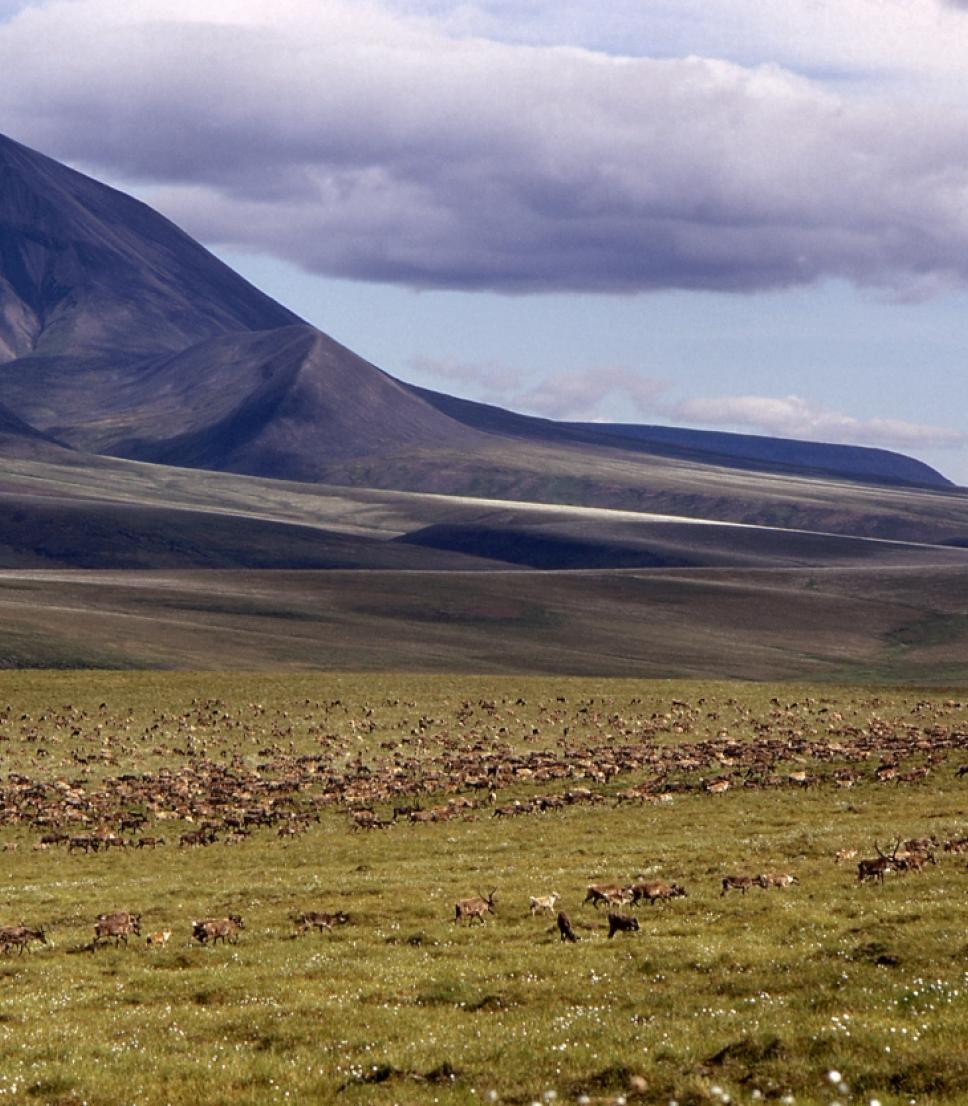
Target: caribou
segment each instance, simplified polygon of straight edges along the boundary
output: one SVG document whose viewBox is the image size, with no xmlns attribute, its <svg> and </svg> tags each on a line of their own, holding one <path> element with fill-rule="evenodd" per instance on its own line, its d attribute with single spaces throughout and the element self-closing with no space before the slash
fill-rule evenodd
<svg viewBox="0 0 968 1106">
<path fill-rule="evenodd" d="M 567 942 L 574 943 L 579 940 L 578 936 L 575 934 L 568 916 L 561 910 L 557 915 L 556 922 L 559 932 L 561 942 Z"/>
<path fill-rule="evenodd" d="M 546 912 L 553 915 L 555 912 L 556 903 L 561 897 L 557 891 L 550 894 L 542 896 L 531 896 L 529 900 L 530 912 L 532 916 L 540 912 Z"/>
<path fill-rule="evenodd" d="M 798 877 L 789 873 L 762 873 L 756 877 L 756 881 L 759 886 L 764 889 L 777 888 L 785 888 L 799 883 Z"/>
<path fill-rule="evenodd" d="M 639 930 L 639 921 L 634 917 L 626 916 L 615 913 L 608 913 L 609 932 L 608 935 L 609 939 L 613 938 L 616 932 L 620 932 L 627 933 Z"/>
<path fill-rule="evenodd" d="M 744 896 L 749 889 L 755 885 L 757 881 L 755 877 L 747 875 L 741 875 L 737 876 L 727 876 L 722 879 L 722 884 L 721 897 L 726 895 L 731 890 L 739 890 Z"/>
<path fill-rule="evenodd" d="M 213 947 L 220 940 L 236 944 L 238 940 L 238 933 L 245 928 L 242 918 L 237 913 L 220 918 L 210 918 L 199 920 L 193 922 L 193 938 L 203 945 L 207 945 L 210 941 Z"/>
<path fill-rule="evenodd" d="M 12 948 L 16 947 L 20 956 L 29 947 L 30 942 L 35 940 L 47 945 L 47 939 L 42 928 L 29 927 L 21 924 L 0 927 L 0 947 L 3 955 L 7 955 Z"/>
<path fill-rule="evenodd" d="M 875 880 L 882 884 L 885 874 L 890 871 L 898 871 L 900 866 L 897 857 L 897 853 L 900 846 L 899 841 L 890 854 L 885 854 L 875 842 L 875 848 L 878 854 L 877 858 L 861 859 L 858 864 L 858 882 L 865 882 L 869 880 Z"/>
<path fill-rule="evenodd" d="M 332 930 L 335 926 L 346 925 L 349 921 L 349 916 L 341 911 L 330 913 L 314 911 L 305 911 L 293 917 L 293 921 L 299 928 L 300 934 L 305 934 L 314 928 L 321 932 L 325 929 Z"/>
<path fill-rule="evenodd" d="M 667 901 L 677 897 L 684 897 L 688 894 L 683 887 L 676 883 L 668 883 L 661 881 L 652 881 L 634 884 L 627 890 L 631 897 L 631 903 L 633 907 L 643 900 L 649 902 L 650 906 L 657 901 Z"/>
<path fill-rule="evenodd" d="M 455 924 L 466 918 L 469 924 L 476 918 L 483 924 L 485 923 L 484 914 L 489 913 L 496 913 L 494 899 L 496 890 L 485 896 L 481 896 L 460 900 L 455 905 Z"/>
<path fill-rule="evenodd" d="M 630 896 L 628 890 L 616 884 L 590 884 L 587 888 L 586 896 L 581 905 L 590 902 L 597 909 L 598 905 L 617 906 L 628 904 Z"/>
<path fill-rule="evenodd" d="M 95 934 L 92 943 L 92 952 L 96 950 L 99 942 L 113 938 L 117 948 L 122 942 L 127 946 L 128 937 L 132 934 L 140 936 L 140 925 L 141 915 L 127 912 L 113 912 L 99 915 L 94 926 Z"/>
</svg>

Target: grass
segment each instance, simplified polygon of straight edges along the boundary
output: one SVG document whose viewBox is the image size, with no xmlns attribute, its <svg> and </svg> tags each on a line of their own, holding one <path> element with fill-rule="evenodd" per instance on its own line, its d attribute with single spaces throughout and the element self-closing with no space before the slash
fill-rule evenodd
<svg viewBox="0 0 968 1106">
<path fill-rule="evenodd" d="M 939 838 L 965 832 L 966 784 L 954 771 L 967 761 L 968 698 L 962 691 L 600 680 L 379 676 L 20 672 L 0 674 L 1 921 L 45 925 L 52 945 L 0 959 L 0 1102 L 102 1106 L 207 1103 L 455 1104 L 562 1100 L 691 1104 L 765 1101 L 949 1104 L 968 1099 L 968 940 L 964 932 L 965 861 L 947 853 L 923 873 L 858 887 L 853 867 L 833 862 L 836 849 L 935 833 Z M 251 785 L 285 782 L 301 756 L 318 758 L 297 790 L 278 789 L 283 809 L 319 812 L 305 833 L 286 839 L 267 826 L 241 844 L 182 850 L 170 842 L 197 822 L 154 818 L 143 830 L 169 840 L 162 848 L 68 855 L 63 849 L 33 850 L 42 828 L 10 817 L 15 805 L 33 817 L 68 783 L 105 811 L 147 807 L 124 788 L 146 775 L 161 790 L 167 769 L 190 790 L 214 766 L 245 774 Z M 396 799 L 431 806 L 459 794 L 482 804 L 452 821 L 354 833 L 346 801 L 400 768 L 417 791 Z M 588 881 L 675 878 L 689 897 L 637 910 L 641 931 L 607 941 L 604 913 L 580 904 Z M 493 819 L 486 792 L 460 786 L 454 755 L 475 745 L 493 766 L 497 805 L 586 786 L 608 801 Z M 706 795 L 698 779 L 737 772 L 744 750 L 784 742 L 772 768 L 780 779 L 798 768 L 822 778 L 816 787 L 773 786 Z M 689 759 L 667 773 L 671 804 L 615 804 L 616 793 L 652 777 L 640 764 L 599 779 L 597 770 L 639 750 L 665 751 Z M 88 949 L 95 915 L 113 909 L 141 910 L 145 930 L 172 928 L 169 946 Z M 238 944 L 204 949 L 190 942 L 192 918 L 232 911 L 247 922 Z M 797 873 L 797 888 L 719 895 L 722 874 L 773 870 Z M 557 890 L 581 940 L 562 945 L 550 917 L 530 917 L 527 896 Z M 497 914 L 483 926 L 454 926 L 455 899 L 496 888 Z M 346 910 L 350 925 L 298 938 L 290 915 L 303 909 Z M 879 746 L 900 754 L 901 769 L 932 768 L 918 783 L 878 784 Z M 849 791 L 833 785 L 834 771 L 857 773 Z M 833 1093 L 830 1070 L 842 1072 L 850 1091 Z"/>
</svg>

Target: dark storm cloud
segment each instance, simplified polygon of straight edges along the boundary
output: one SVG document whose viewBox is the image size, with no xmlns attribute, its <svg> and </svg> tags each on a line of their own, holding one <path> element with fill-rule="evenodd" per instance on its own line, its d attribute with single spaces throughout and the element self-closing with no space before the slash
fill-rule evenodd
<svg viewBox="0 0 968 1106">
<path fill-rule="evenodd" d="M 209 242 L 267 251 L 322 273 L 423 287 L 602 291 L 695 288 L 747 291 L 801 284 L 832 275 L 917 296 L 968 278 L 968 233 L 961 200 L 968 188 L 968 116 L 896 104 L 848 100 L 774 66 L 747 68 L 711 60 L 617 59 L 584 51 L 448 37 L 432 23 L 367 4 L 279 2 L 268 22 L 262 2 L 72 0 L 28 11 L 0 29 L 0 109 L 12 136 L 114 178 L 133 181 L 167 214 Z"/>
</svg>

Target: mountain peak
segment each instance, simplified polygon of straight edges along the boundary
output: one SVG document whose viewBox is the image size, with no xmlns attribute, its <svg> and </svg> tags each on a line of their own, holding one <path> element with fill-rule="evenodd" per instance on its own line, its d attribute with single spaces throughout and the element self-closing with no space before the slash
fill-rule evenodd
<svg viewBox="0 0 968 1106">
<path fill-rule="evenodd" d="M 94 356 L 119 350 L 145 354 L 178 349 L 213 336 L 241 330 L 265 330 L 303 321 L 247 282 L 165 218 L 141 202 L 0 135 L 0 361 L 31 354 Z"/>
</svg>

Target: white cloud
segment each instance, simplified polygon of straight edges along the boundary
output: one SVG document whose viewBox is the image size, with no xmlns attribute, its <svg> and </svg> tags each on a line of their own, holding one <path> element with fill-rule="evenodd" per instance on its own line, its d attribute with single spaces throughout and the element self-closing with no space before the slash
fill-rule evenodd
<svg viewBox="0 0 968 1106">
<path fill-rule="evenodd" d="M 965 433 L 951 428 L 899 419 L 876 417 L 861 418 L 795 395 L 725 395 L 670 399 L 671 381 L 644 376 L 625 366 L 607 366 L 547 375 L 532 384 L 517 370 L 509 365 L 418 359 L 411 366 L 421 382 L 453 389 L 458 395 L 525 413 L 563 421 L 619 421 L 660 422 L 819 442 L 862 445 L 901 450 L 948 449 L 964 448 L 968 443 Z"/>
<path fill-rule="evenodd" d="M 0 115 L 13 137 L 122 180 L 139 181 L 146 197 L 204 241 L 272 253 L 320 273 L 423 287 L 604 291 L 686 288 L 749 291 L 842 277 L 908 298 L 968 281 L 968 107 L 953 99 L 889 93 L 881 86 L 848 91 L 770 63 L 745 65 L 710 57 L 622 58 L 573 46 L 525 45 L 470 35 L 528 10 L 523 4 L 459 5 L 322 0 L 49 0 L 0 25 Z M 888 65 L 914 75 L 926 73 L 928 48 L 936 48 L 942 74 L 966 59 L 962 14 L 933 0 L 773 0 L 770 5 L 710 0 L 709 15 L 722 36 L 743 10 L 774 12 L 725 53 L 754 55 L 809 40 L 821 60 L 840 65 L 848 47 L 857 66 Z M 575 39 L 583 37 L 574 0 L 565 9 Z M 622 0 L 623 19 L 638 9 Z"/>
<path fill-rule="evenodd" d="M 610 404 L 618 404 L 642 419 L 653 417 L 661 408 L 661 396 L 670 388 L 667 381 L 644 377 L 625 366 L 604 366 L 545 375 L 536 382 L 512 366 L 419 358 L 411 364 L 415 374 L 422 379 L 429 378 L 460 390 L 461 395 L 525 413 L 558 420 L 593 421 L 604 417 Z"/>
<path fill-rule="evenodd" d="M 950 448 L 963 447 L 966 443 L 965 434 L 953 429 L 888 418 L 860 418 L 824 407 L 795 395 L 780 397 L 749 395 L 728 395 L 713 397 L 697 397 L 670 404 L 665 408 L 666 416 L 681 424 L 701 424 L 718 428 L 744 429 L 767 435 L 824 442 L 885 447 L 897 449 Z"/>
<path fill-rule="evenodd" d="M 458 389 L 462 395 L 470 393 L 480 402 L 507 405 L 517 393 L 521 383 L 521 373 L 512 367 L 492 362 L 483 363 L 461 361 L 455 358 L 444 359 L 421 357 L 412 362 L 411 368 L 418 379 L 430 378 L 434 382 Z"/>
<path fill-rule="evenodd" d="M 659 398 L 668 388 L 668 382 L 642 377 L 621 365 L 549 375 L 536 384 L 518 392 L 514 404 L 521 410 L 554 419 L 580 421 L 591 421 L 602 417 L 604 406 L 612 399 L 622 400 L 638 417 L 645 419 L 656 412 Z"/>
</svg>

